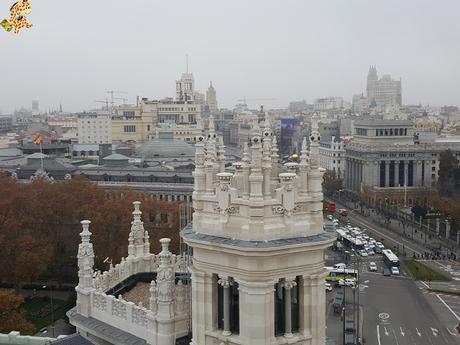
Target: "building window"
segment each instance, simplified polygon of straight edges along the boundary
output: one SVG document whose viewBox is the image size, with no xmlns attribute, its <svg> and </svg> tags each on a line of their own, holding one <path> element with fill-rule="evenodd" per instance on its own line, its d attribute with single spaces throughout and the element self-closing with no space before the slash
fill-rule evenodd
<svg viewBox="0 0 460 345">
<path fill-rule="evenodd" d="M 432 171 L 436 171 L 436 167 L 432 167 Z"/>
<path fill-rule="evenodd" d="M 294 279 L 282 279 L 279 283 L 275 284 L 275 327 L 275 336 L 291 335 L 291 334 L 299 331 L 299 276 Z M 289 317 L 286 317 L 286 311 L 290 311 Z"/>
<path fill-rule="evenodd" d="M 150 125 L 147 125 L 147 131 L 150 131 Z"/>
<path fill-rule="evenodd" d="M 134 125 L 125 125 L 124 127 L 124 131 L 125 133 L 129 133 L 136 132 L 136 126 Z"/>
<path fill-rule="evenodd" d="M 217 289 L 218 320 L 218 329 L 223 330 L 223 335 L 239 334 L 239 296 L 238 283 L 231 277 L 225 277 L 223 276 L 216 279 Z"/>
</svg>

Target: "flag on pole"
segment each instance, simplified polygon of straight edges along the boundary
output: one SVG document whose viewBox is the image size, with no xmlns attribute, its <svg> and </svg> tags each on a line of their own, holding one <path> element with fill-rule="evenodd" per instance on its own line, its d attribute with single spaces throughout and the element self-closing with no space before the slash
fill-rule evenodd
<svg viewBox="0 0 460 345">
<path fill-rule="evenodd" d="M 41 145 L 43 140 L 41 135 L 39 134 L 37 134 L 34 139 L 34 143 L 37 145 Z"/>
</svg>

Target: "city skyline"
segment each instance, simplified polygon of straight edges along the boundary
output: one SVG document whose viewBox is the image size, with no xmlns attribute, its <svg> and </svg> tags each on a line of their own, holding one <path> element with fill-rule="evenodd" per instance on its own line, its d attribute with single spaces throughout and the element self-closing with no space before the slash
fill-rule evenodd
<svg viewBox="0 0 460 345">
<path fill-rule="evenodd" d="M 130 103 L 135 103 L 136 97 L 160 98 L 174 95 L 174 83 L 185 70 L 185 55 L 189 55 L 189 70 L 194 73 L 197 89 L 204 93 L 211 80 L 217 92 L 220 106 L 230 108 L 241 98 L 275 98 L 265 102 L 266 108 L 286 107 L 290 101 L 305 99 L 310 102 L 319 97 L 341 96 L 350 101 L 353 94 L 365 92 L 367 71 L 370 65 L 376 65 L 380 72 L 402 80 L 404 104 L 460 105 L 456 89 L 460 74 L 456 66 L 457 49 L 454 44 L 460 37 L 460 24 L 453 19 L 460 8 L 460 3 L 448 1 L 441 7 L 427 1 L 387 2 L 371 3 L 364 1 L 318 3 L 262 1 L 222 3 L 216 4 L 210 1 L 187 3 L 147 3 L 136 0 L 129 3 L 120 1 L 90 3 L 86 0 L 69 4 L 62 15 L 56 15 L 55 3 L 48 1 L 36 2 L 29 18 L 35 27 L 16 36 L 1 33 L 1 44 L 8 53 L 2 57 L 3 91 L 0 95 L 0 110 L 6 114 L 38 98 L 42 109 L 57 109 L 61 101 L 65 111 L 85 110 L 101 106 L 94 100 L 105 99 L 107 90 L 125 90 Z M 187 31 L 175 23 L 188 22 Z M 17 65 L 21 68 L 8 68 Z"/>
</svg>

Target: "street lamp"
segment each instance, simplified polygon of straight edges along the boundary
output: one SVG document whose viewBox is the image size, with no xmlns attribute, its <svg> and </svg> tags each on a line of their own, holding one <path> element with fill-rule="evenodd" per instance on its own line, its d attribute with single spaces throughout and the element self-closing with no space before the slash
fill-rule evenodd
<svg viewBox="0 0 460 345">
<path fill-rule="evenodd" d="M 50 296 L 51 312 L 51 325 L 52 337 L 54 338 L 55 335 L 54 330 L 54 313 L 53 296 L 53 292 L 51 284 L 50 286 L 48 286 L 44 285 L 42 288 L 45 289 L 48 287 L 49 287 L 50 292 Z"/>
</svg>

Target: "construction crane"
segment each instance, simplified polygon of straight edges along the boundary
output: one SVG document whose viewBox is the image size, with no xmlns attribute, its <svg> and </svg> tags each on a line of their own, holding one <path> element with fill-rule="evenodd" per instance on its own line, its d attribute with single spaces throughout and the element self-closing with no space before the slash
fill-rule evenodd
<svg viewBox="0 0 460 345">
<path fill-rule="evenodd" d="M 106 97 L 106 100 L 99 100 L 93 101 L 98 103 L 102 103 L 106 104 L 106 109 L 108 112 L 109 108 L 109 101 Z"/>
<path fill-rule="evenodd" d="M 122 100 L 123 102 L 123 104 L 128 104 L 126 103 L 128 100 L 128 98 L 120 97 L 115 97 L 114 99 L 118 100 Z"/>
<path fill-rule="evenodd" d="M 114 94 L 126 94 L 128 93 L 124 91 L 120 91 L 110 90 L 106 92 L 111 95 L 111 114 L 113 114 L 114 100 Z"/>
</svg>

